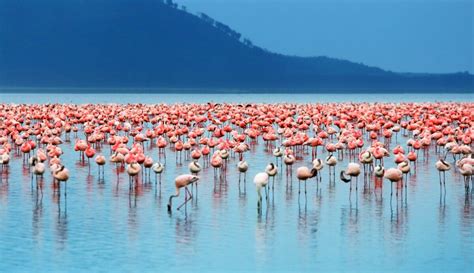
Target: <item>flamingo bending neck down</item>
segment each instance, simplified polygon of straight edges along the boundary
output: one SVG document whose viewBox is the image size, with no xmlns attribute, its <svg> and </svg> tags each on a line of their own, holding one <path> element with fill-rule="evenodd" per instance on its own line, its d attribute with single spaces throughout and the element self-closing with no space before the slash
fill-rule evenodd
<svg viewBox="0 0 474 273">
<path fill-rule="evenodd" d="M 176 176 L 175 182 L 176 192 L 175 194 L 170 196 L 169 198 L 169 202 L 167 206 L 168 210 L 168 212 L 171 212 L 172 208 L 172 199 L 180 196 L 180 189 L 184 187 L 185 189 L 185 199 L 183 203 L 179 206 L 177 207 L 177 211 L 178 210 L 190 200 L 193 198 L 192 193 L 188 190 L 187 186 L 196 182 L 199 180 L 199 177 L 194 175 L 185 174 L 177 177 Z"/>
<path fill-rule="evenodd" d="M 350 190 L 352 190 L 352 178 L 355 177 L 356 177 L 356 189 L 357 191 L 358 183 L 358 177 L 361 171 L 360 169 L 360 165 L 356 163 L 350 162 L 352 163 L 349 163 L 347 168 L 345 171 L 341 171 L 340 176 L 340 178 L 343 182 L 348 183 L 350 182 Z M 349 177 L 348 179 L 346 176 L 347 174 Z"/>
<path fill-rule="evenodd" d="M 258 173 L 254 178 L 254 182 L 256 186 L 256 190 L 258 195 L 257 209 L 260 213 L 262 205 L 262 200 L 261 189 L 264 188 L 265 188 L 266 196 L 267 201 L 268 199 L 268 195 L 267 186 L 269 178 L 268 174 L 265 172 L 260 172 L 262 173 Z"/>
</svg>

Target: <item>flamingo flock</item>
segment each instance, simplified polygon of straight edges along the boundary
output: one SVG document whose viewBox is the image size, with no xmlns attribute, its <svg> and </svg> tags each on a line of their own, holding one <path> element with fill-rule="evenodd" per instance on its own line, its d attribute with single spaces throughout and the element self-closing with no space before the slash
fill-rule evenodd
<svg viewBox="0 0 474 273">
<path fill-rule="evenodd" d="M 262 208 L 262 189 L 266 194 L 266 200 L 275 187 L 275 177 L 284 174 L 290 188 L 294 177 L 298 179 L 299 195 L 304 182 L 304 194 L 307 194 L 307 181 L 315 178 L 316 185 L 323 183 L 321 175 L 327 169 L 330 179 L 336 179 L 336 165 L 340 167 L 339 180 L 349 184 L 350 191 L 359 189 L 359 176 L 364 176 L 364 183 L 376 179 L 385 179 L 398 189 L 407 187 L 407 177 L 416 171 L 417 162 L 425 160 L 434 153 L 438 160 L 432 165 L 433 171 L 439 171 L 439 187 L 445 190 L 447 173 L 457 172 L 463 177 L 466 195 L 474 185 L 473 176 L 474 103 L 437 102 L 433 103 L 352 103 L 298 104 L 289 103 L 267 104 L 233 104 L 229 103 L 185 104 L 43 104 L 0 104 L 0 177 L 7 183 L 10 162 L 21 156 L 23 165 L 35 178 L 37 188 L 42 182 L 45 172 L 49 170 L 59 191 L 62 182 L 66 195 L 68 179 L 75 170 L 63 160 L 63 153 L 77 153 L 77 160 L 90 168 L 95 162 L 99 180 L 105 181 L 105 168 L 107 164 L 117 176 L 125 170 L 129 178 L 130 191 L 139 183 L 151 183 L 151 170 L 155 175 L 155 185 L 161 189 L 162 176 L 167 164 L 188 164 L 189 173 L 177 174 L 174 184 L 176 192 L 168 198 L 168 211 L 172 211 L 172 202 L 184 190 L 184 201 L 177 208 L 184 206 L 197 194 L 197 183 L 207 183 L 198 176 L 204 169 L 213 168 L 215 182 L 224 180 L 230 167 L 239 173 L 238 185 L 245 183 L 248 172 L 256 173 L 253 181 L 258 195 L 257 208 Z M 260 144 L 274 161 L 262 166 L 251 165 L 251 160 Z M 293 166 L 297 161 L 300 166 L 293 175 Z"/>
</svg>

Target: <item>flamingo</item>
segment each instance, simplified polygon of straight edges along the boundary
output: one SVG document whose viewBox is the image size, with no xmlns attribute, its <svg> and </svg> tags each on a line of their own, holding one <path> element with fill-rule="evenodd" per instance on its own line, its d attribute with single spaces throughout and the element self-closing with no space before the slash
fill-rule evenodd
<svg viewBox="0 0 474 273">
<path fill-rule="evenodd" d="M 93 158 L 96 152 L 94 148 L 92 148 L 89 144 L 86 150 L 85 149 L 85 154 L 88 160 L 89 170 L 90 168 L 90 158 Z"/>
<path fill-rule="evenodd" d="M 211 159 L 211 165 L 214 169 L 214 176 L 216 177 L 218 169 L 219 170 L 220 170 L 223 164 L 223 160 L 219 153 L 218 152 L 214 154 Z"/>
<path fill-rule="evenodd" d="M 58 181 L 58 190 L 60 194 L 60 186 L 61 182 L 64 182 L 65 184 L 65 195 L 67 195 L 67 183 L 66 183 L 69 178 L 69 173 L 68 169 L 63 166 L 65 165 L 60 165 L 58 168 L 54 169 L 53 173 L 53 177 Z"/>
<path fill-rule="evenodd" d="M 376 177 L 381 178 L 384 176 L 385 170 L 383 166 L 381 165 L 377 165 L 374 170 L 374 173 Z"/>
<path fill-rule="evenodd" d="M 239 186 L 240 188 L 241 175 L 243 172 L 244 176 L 244 184 L 246 181 L 246 173 L 249 167 L 247 161 L 243 160 L 238 162 L 237 166 L 239 173 Z"/>
<path fill-rule="evenodd" d="M 317 182 L 321 182 L 321 170 L 322 170 L 324 166 L 324 162 L 320 159 L 317 158 L 313 160 L 313 168 L 316 169 L 317 173 L 316 178 Z M 318 186 L 318 183 L 317 184 Z"/>
<path fill-rule="evenodd" d="M 102 175 L 104 175 L 104 167 L 106 163 L 106 160 L 104 155 L 100 154 L 96 156 L 95 161 L 98 166 L 98 170 L 99 178 L 101 177 L 101 169 L 102 171 Z"/>
<path fill-rule="evenodd" d="M 316 176 L 318 172 L 314 167 L 310 170 L 308 167 L 304 166 L 297 168 L 297 174 L 296 174 L 299 181 L 298 193 L 300 193 L 301 189 L 300 190 L 301 186 L 300 187 L 302 180 L 305 184 L 305 195 L 307 192 L 306 187 L 306 183 L 307 179 L 311 178 Z"/>
<path fill-rule="evenodd" d="M 272 177 L 272 189 L 274 189 L 275 177 L 276 176 L 278 172 L 278 168 L 276 167 L 274 163 L 269 163 L 266 167 L 265 172 L 269 175 L 267 176 Z"/>
<path fill-rule="evenodd" d="M 333 175 L 335 172 L 335 167 L 337 163 L 337 160 L 335 156 L 331 153 L 330 153 L 328 157 L 327 157 L 325 161 L 326 161 L 326 165 L 328 165 L 329 171 L 331 175 L 331 170 Z"/>
<path fill-rule="evenodd" d="M 3 172 L 8 166 L 10 159 L 10 157 L 8 153 L 4 153 L 0 155 L 0 163 L 2 166 L 2 174 Z"/>
<path fill-rule="evenodd" d="M 397 168 L 389 168 L 389 169 L 385 171 L 384 178 L 388 179 L 391 183 L 391 195 L 393 195 L 393 184 L 396 183 L 397 183 L 402 180 L 403 176 L 403 175 L 402 171 Z M 398 194 L 398 189 L 397 191 L 397 196 Z"/>
<path fill-rule="evenodd" d="M 172 194 L 169 198 L 169 201 L 167 206 L 168 210 L 168 212 L 171 212 L 172 208 L 172 199 L 180 196 L 180 189 L 184 187 L 185 191 L 185 199 L 183 203 L 179 206 L 177 207 L 177 211 L 178 210 L 190 200 L 193 198 L 192 193 L 187 189 L 188 185 L 195 183 L 199 180 L 199 177 L 194 175 L 184 174 L 177 177 L 176 176 L 175 183 L 176 192 L 173 196 Z"/>
<path fill-rule="evenodd" d="M 132 188 L 133 178 L 139 174 L 141 170 L 141 166 L 136 162 L 130 162 L 132 163 L 128 164 L 126 170 L 129 176 L 129 186 L 130 190 Z"/>
<path fill-rule="evenodd" d="M 258 195 L 257 210 L 260 211 L 262 206 L 262 200 L 261 189 L 264 188 L 265 188 L 266 195 L 266 199 L 268 199 L 268 195 L 267 186 L 269 178 L 268 174 L 266 172 L 263 172 L 256 174 L 254 178 L 254 182 L 256 186 L 256 190 Z"/>
<path fill-rule="evenodd" d="M 45 164 L 41 162 L 36 158 L 38 157 L 30 157 L 33 159 L 31 164 L 33 168 L 33 174 L 35 175 L 36 181 L 37 182 L 38 180 L 38 176 L 40 176 L 42 180 L 45 169 Z M 36 182 L 37 188 L 38 186 L 38 182 L 37 184 Z"/>
<path fill-rule="evenodd" d="M 405 174 L 405 178 L 407 178 L 408 173 L 410 173 L 410 165 L 408 161 L 406 160 L 397 165 L 397 168 L 401 171 L 404 176 Z M 404 186 L 407 187 L 407 181 L 405 181 Z"/>
<path fill-rule="evenodd" d="M 473 166 L 469 163 L 465 163 L 458 168 L 461 174 L 464 178 L 464 179 L 466 194 L 469 190 L 469 180 L 472 180 L 472 177 L 474 170 Z M 473 184 L 473 188 L 474 186 L 474 182 L 472 182 Z"/>
<path fill-rule="evenodd" d="M 278 158 L 281 158 L 283 156 L 284 152 L 282 148 L 281 147 L 277 147 L 273 150 L 272 154 L 273 152 L 273 156 L 275 156 L 276 160 L 276 162 L 278 162 Z"/>
<path fill-rule="evenodd" d="M 367 150 L 368 151 L 361 152 L 359 155 L 359 162 L 363 164 L 364 174 L 365 175 L 369 172 L 370 174 L 370 169 L 374 160 L 374 157 L 371 152 Z"/>
<path fill-rule="evenodd" d="M 350 190 L 352 190 L 352 181 L 353 177 L 356 177 L 356 189 L 357 191 L 358 183 L 357 184 L 358 177 L 361 171 L 360 169 L 360 165 L 356 163 L 352 162 L 350 163 L 349 163 L 345 171 L 341 171 L 340 174 L 340 178 L 343 182 L 348 183 L 350 182 Z M 349 177 L 348 179 L 346 176 L 347 174 Z"/>
<path fill-rule="evenodd" d="M 202 169 L 200 164 L 199 164 L 197 160 L 195 160 L 191 162 L 188 166 L 189 170 L 190 170 L 191 174 L 196 175 L 198 175 L 201 170 Z"/>
<path fill-rule="evenodd" d="M 145 176 L 147 173 L 148 170 L 148 178 L 150 178 L 151 173 L 150 169 L 153 165 L 153 159 L 151 157 L 147 156 L 143 162 L 143 166 L 145 171 Z"/>
<path fill-rule="evenodd" d="M 161 188 L 161 175 L 164 170 L 164 165 L 162 163 L 158 162 L 157 162 L 153 164 L 151 168 L 155 174 L 155 186 L 156 184 L 158 179 L 157 178 L 158 174 L 159 176 L 159 180 L 160 186 Z"/>
<path fill-rule="evenodd" d="M 446 177 L 445 176 L 445 172 L 450 170 L 451 169 L 451 165 L 443 159 L 439 159 L 435 164 L 435 166 L 439 173 L 439 176 L 440 188 L 443 183 L 445 187 L 445 181 Z M 442 175 L 441 175 L 442 172 L 443 175 Z M 442 180 L 442 176 L 443 176 L 443 178 Z"/>
<path fill-rule="evenodd" d="M 292 154 L 288 154 L 286 155 L 285 155 L 283 160 L 286 166 L 286 174 L 291 176 L 292 174 L 292 166 L 294 163 L 296 159 Z"/>
</svg>

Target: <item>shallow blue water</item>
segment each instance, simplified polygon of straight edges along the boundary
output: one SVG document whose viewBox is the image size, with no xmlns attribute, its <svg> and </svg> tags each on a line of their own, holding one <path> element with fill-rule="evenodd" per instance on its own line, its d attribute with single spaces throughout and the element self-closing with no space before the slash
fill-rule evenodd
<svg viewBox="0 0 474 273">
<path fill-rule="evenodd" d="M 45 175 L 43 191 L 37 190 L 31 183 L 28 170 L 22 166 L 21 154 L 11 161 L 8 175 L 3 175 L 0 184 L 0 272 L 50 272 L 55 271 L 130 272 L 167 270 L 166 271 L 294 271 L 421 272 L 471 272 L 474 249 L 474 195 L 465 195 L 462 177 L 454 168 L 447 173 L 446 196 L 442 197 L 434 164 L 437 159 L 432 147 L 428 158 L 420 157 L 416 170 L 408 177 L 408 189 L 399 196 L 390 197 L 390 183 L 385 181 L 381 192 L 375 191 L 373 180 L 365 185 L 361 176 L 358 191 L 350 194 L 349 187 L 337 178 L 331 182 L 326 167 L 322 173 L 322 184 L 317 188 L 313 180 L 308 183 L 308 194 L 298 196 L 298 180 L 289 181 L 281 170 L 268 201 L 264 202 L 262 214 L 257 214 L 257 197 L 252 179 L 273 158 L 263 145 L 256 145 L 245 156 L 250 165 L 245 186 L 238 187 L 237 158 L 231 158 L 225 181 L 215 181 L 212 169 L 207 168 L 201 173 L 198 193 L 185 210 L 175 211 L 170 216 L 166 210 L 167 197 L 174 192 L 174 177 L 187 171 L 189 161 L 183 160 L 183 165 L 176 165 L 174 153 L 169 150 L 161 191 L 154 183 L 141 185 L 135 192 L 129 192 L 127 173 L 122 173 L 117 177 L 114 167 L 107 163 L 105 170 L 105 183 L 99 183 L 97 176 L 97 165 L 80 164 L 71 142 L 60 145 L 65 152 L 63 160 L 71 172 L 67 190 L 67 198 L 54 196 L 49 173 Z M 174 94 L 134 95 L 75 95 L 71 94 L 9 95 L 1 94 L 2 102 L 29 103 L 54 102 L 145 102 L 150 103 L 182 101 L 204 102 L 209 101 L 289 101 L 300 102 L 381 100 L 377 95 L 247 95 L 178 95 Z M 412 97 L 389 95 L 382 100 L 395 101 L 450 100 L 471 101 L 472 97 L 466 94 L 452 95 L 423 95 Z M 310 165 L 310 154 L 303 159 L 298 160 L 293 169 L 301 165 Z M 336 168 L 336 174 L 345 167 L 348 161 L 346 157 Z M 145 150 L 157 160 L 157 148 Z M 405 146 L 405 139 L 399 135 L 398 142 Z M 103 153 L 108 155 L 108 147 L 104 146 Z M 318 157 L 324 158 L 327 154 L 319 152 Z M 391 157 L 386 165 L 394 166 Z"/>
</svg>

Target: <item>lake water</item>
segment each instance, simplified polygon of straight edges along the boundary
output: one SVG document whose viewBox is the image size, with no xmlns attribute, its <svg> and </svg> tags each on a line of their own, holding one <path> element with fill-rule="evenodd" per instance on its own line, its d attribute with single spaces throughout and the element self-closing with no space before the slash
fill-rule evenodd
<svg viewBox="0 0 474 273">
<path fill-rule="evenodd" d="M 262 171 L 266 164 L 274 159 L 262 144 L 253 146 L 246 158 L 250 165 L 245 185 L 238 186 L 237 158 L 230 158 L 228 171 L 223 181 L 215 180 L 212 168 L 205 168 L 201 174 L 198 193 L 185 209 L 168 214 L 166 208 L 168 196 L 174 192 L 174 177 L 187 171 L 188 160 L 177 166 L 173 152 L 169 149 L 161 190 L 154 183 L 141 185 L 130 192 L 127 173 L 116 174 L 115 168 L 107 162 L 104 183 L 98 182 L 97 165 L 81 164 L 71 142 L 60 145 L 64 151 L 63 160 L 71 172 L 67 190 L 67 197 L 54 195 L 51 185 L 52 177 L 46 172 L 42 192 L 32 185 L 28 171 L 22 164 L 21 155 L 12 157 L 8 173 L 3 175 L 0 185 L 0 272 L 30 272 L 79 271 L 96 272 L 219 271 L 251 271 L 272 272 L 276 271 L 365 272 L 472 272 L 474 247 L 474 207 L 472 194 L 465 194 L 462 177 L 455 167 L 447 173 L 446 196 L 441 195 L 435 163 L 437 159 L 432 146 L 428 157 L 420 156 L 416 170 L 408 178 L 408 187 L 400 196 L 390 195 L 390 182 L 384 181 L 382 191 L 375 191 L 373 179 L 364 186 L 364 180 L 360 176 L 358 191 L 350 193 L 348 185 L 336 178 L 331 180 L 326 167 L 322 173 L 322 184 L 317 188 L 313 180 L 308 183 L 308 195 L 298 195 L 297 179 L 288 180 L 281 169 L 268 201 L 264 201 L 262 213 L 257 214 L 257 195 L 252 181 L 255 174 Z M 335 101 L 473 101 L 472 94 L 390 94 L 381 96 L 376 94 L 157 94 L 12 94 L 2 93 L 0 97 L 2 103 L 94 103 L 229 102 L 290 102 L 309 103 Z M 309 164 L 310 155 L 295 162 L 294 171 L 299 166 Z M 336 165 L 336 174 L 346 166 L 348 161 L 347 157 Z M 146 153 L 157 159 L 157 148 L 147 146 Z M 399 134 L 397 141 L 405 147 L 406 139 Z M 319 152 L 318 157 L 325 158 L 328 154 Z M 108 147 L 104 145 L 103 152 L 108 156 Z M 394 165 L 392 156 L 386 165 Z"/>
</svg>

